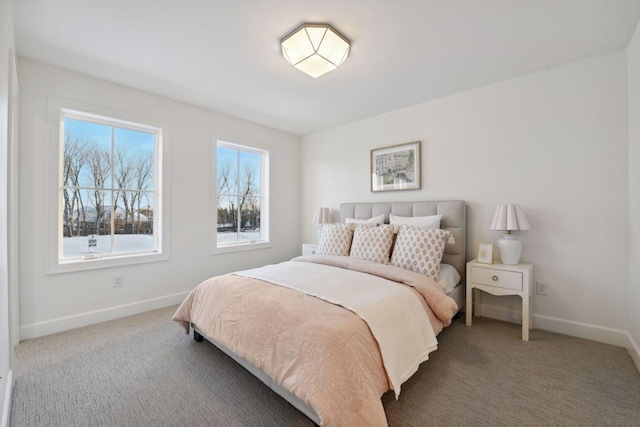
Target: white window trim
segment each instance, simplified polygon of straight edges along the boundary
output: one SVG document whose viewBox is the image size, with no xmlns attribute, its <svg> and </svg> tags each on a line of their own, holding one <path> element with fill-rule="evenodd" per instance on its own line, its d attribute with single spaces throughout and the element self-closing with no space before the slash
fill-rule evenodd
<svg viewBox="0 0 640 427">
<path fill-rule="evenodd" d="M 262 147 L 261 144 L 243 141 L 237 138 L 233 137 L 218 135 L 212 136 L 211 171 L 211 216 L 212 220 L 211 239 L 211 251 L 212 255 L 240 252 L 272 248 L 273 246 L 271 235 L 272 224 L 270 218 L 270 154 L 271 150 L 267 147 Z M 265 241 L 253 243 L 243 242 L 218 246 L 217 241 L 217 206 L 216 202 L 217 190 L 217 152 L 218 142 L 223 142 L 244 150 L 261 154 L 267 153 L 266 159 L 262 157 L 262 172 L 261 176 L 263 189 L 267 194 L 262 197 L 263 209 L 261 220 L 262 224 L 266 224 L 266 230 Z"/>
<path fill-rule="evenodd" d="M 48 168 L 47 173 L 49 197 L 46 219 L 46 274 L 58 274 L 155 262 L 166 261 L 170 259 L 169 250 L 169 225 L 170 219 L 169 210 L 170 202 L 169 187 L 169 176 L 170 130 L 167 123 L 123 111 L 118 111 L 55 97 L 49 97 L 47 115 L 48 135 Z M 162 130 L 161 150 L 156 153 L 156 171 L 162 171 L 155 176 L 160 190 L 155 196 L 155 205 L 161 207 L 154 215 L 154 219 L 160 226 L 156 228 L 158 245 L 158 252 L 115 255 L 103 258 L 63 261 L 59 261 L 60 229 L 59 221 L 61 205 L 59 194 L 60 173 L 62 162 L 60 157 L 62 136 L 61 113 L 65 109 L 71 110 L 154 127 Z"/>
</svg>

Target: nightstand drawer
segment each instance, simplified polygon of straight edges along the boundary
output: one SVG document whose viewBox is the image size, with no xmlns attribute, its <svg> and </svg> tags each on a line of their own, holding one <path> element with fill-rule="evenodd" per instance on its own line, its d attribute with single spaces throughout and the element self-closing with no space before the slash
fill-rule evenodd
<svg viewBox="0 0 640 427">
<path fill-rule="evenodd" d="M 303 244 L 302 247 L 302 255 L 314 255 L 316 254 L 318 249 L 318 245 L 312 244 Z"/>
<path fill-rule="evenodd" d="M 471 278 L 472 282 L 485 285 L 516 290 L 523 290 L 523 278 L 522 273 L 518 272 L 504 271 L 488 268 L 471 267 Z"/>
</svg>

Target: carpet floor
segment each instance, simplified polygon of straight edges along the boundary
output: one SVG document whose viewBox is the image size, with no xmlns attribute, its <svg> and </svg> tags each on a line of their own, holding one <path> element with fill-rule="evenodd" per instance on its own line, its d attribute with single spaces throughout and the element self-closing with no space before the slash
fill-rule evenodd
<svg viewBox="0 0 640 427">
<path fill-rule="evenodd" d="M 10 426 L 313 426 L 312 422 L 209 342 L 197 343 L 170 319 L 176 306 L 26 341 L 16 346 L 16 366 Z M 460 317 L 439 335 L 439 348 L 404 385 L 398 402 L 390 391 L 381 397 L 391 426 L 640 426 L 640 377 L 626 349 L 540 330 L 532 330 L 529 343 L 520 340 L 520 325 L 474 317 L 474 325 L 467 328 Z"/>
</svg>

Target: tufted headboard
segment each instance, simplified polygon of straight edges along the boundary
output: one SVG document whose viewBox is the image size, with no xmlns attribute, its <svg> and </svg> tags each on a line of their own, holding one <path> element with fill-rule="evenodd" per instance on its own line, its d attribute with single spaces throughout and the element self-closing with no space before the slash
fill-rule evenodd
<svg viewBox="0 0 640 427">
<path fill-rule="evenodd" d="M 389 214 L 401 216 L 419 216 L 442 215 L 441 228 L 450 231 L 455 239 L 455 244 L 446 245 L 442 261 L 455 267 L 460 274 L 464 284 L 465 276 L 466 254 L 466 205 L 464 201 L 424 201 L 420 202 L 400 202 L 378 203 L 344 203 L 340 205 L 340 219 L 342 223 L 347 218 L 366 219 L 385 214 L 385 223 L 389 223 Z"/>
</svg>

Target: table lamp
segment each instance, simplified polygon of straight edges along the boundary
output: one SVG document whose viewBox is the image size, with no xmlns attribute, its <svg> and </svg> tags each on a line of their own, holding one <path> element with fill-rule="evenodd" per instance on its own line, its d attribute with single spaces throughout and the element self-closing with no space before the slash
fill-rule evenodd
<svg viewBox="0 0 640 427">
<path fill-rule="evenodd" d="M 318 243 L 320 242 L 320 238 L 322 226 L 322 224 L 329 223 L 330 221 L 330 211 L 328 207 L 319 207 L 316 211 L 312 221 L 315 224 L 320 224 L 317 231 L 317 235 Z"/>
<path fill-rule="evenodd" d="M 522 248 L 522 243 L 518 240 L 516 236 L 511 234 L 512 231 L 531 230 L 529 224 L 523 210 L 519 205 L 509 204 L 498 205 L 495 212 L 490 230 L 503 231 L 507 231 L 497 243 L 501 261 L 502 264 L 513 265 L 518 264 L 520 259 Z"/>
</svg>

